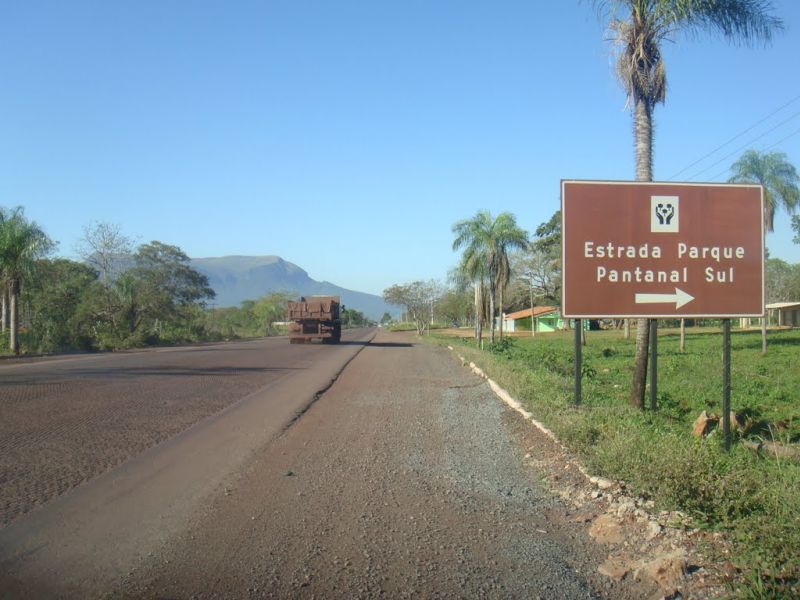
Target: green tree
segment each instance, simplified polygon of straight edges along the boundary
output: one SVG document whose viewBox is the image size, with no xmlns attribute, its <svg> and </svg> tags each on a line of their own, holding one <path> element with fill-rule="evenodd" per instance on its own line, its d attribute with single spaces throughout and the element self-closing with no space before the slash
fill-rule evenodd
<svg viewBox="0 0 800 600">
<path fill-rule="evenodd" d="M 154 241 L 140 246 L 133 256 L 134 266 L 103 281 L 96 281 L 78 311 L 77 321 L 85 335 L 91 335 L 99 348 L 115 348 L 157 343 L 161 341 L 176 342 L 202 338 L 206 317 L 199 309 L 203 308 L 206 300 L 215 296 L 205 276 L 191 268 L 188 256 L 178 247 Z"/>
<path fill-rule="evenodd" d="M 384 312 L 380 320 L 380 324 L 384 326 L 388 324 L 392 321 L 392 317 L 389 312 Z"/>
<path fill-rule="evenodd" d="M 237 307 L 230 307 L 214 308 L 206 310 L 206 324 L 209 331 L 216 337 L 223 339 L 230 339 L 242 337 L 255 337 L 261 334 L 261 326 L 254 312 L 255 300 L 245 300 Z M 281 317 L 285 319 L 285 308 Z"/>
<path fill-rule="evenodd" d="M 169 304 L 176 306 L 185 306 L 190 304 L 199 303 L 203 304 L 205 300 L 215 298 L 215 293 L 209 284 L 208 278 L 191 267 L 189 258 L 179 247 L 156 241 L 139 246 L 134 256 L 135 267 L 133 271 L 149 285 L 154 293 L 158 292 Z"/>
<path fill-rule="evenodd" d="M 436 304 L 436 310 L 437 318 L 450 325 L 461 326 L 468 326 L 474 315 L 474 308 L 472 295 L 468 288 L 461 287 L 457 288 L 446 288 Z"/>
<path fill-rule="evenodd" d="M 782 21 L 771 14 L 771 4 L 764 0 L 594 0 L 593 5 L 610 10 L 609 26 L 615 43 L 617 75 L 627 94 L 633 114 L 636 181 L 653 181 L 653 112 L 657 104 L 665 102 L 667 85 L 666 70 L 661 50 L 662 44 L 680 32 L 695 34 L 707 31 L 719 33 L 728 40 L 746 42 L 757 40 L 769 41 L 776 30 L 783 29 Z M 649 330 L 647 319 L 639 319 L 636 341 L 636 357 L 630 399 L 632 405 L 643 408 L 648 360 Z"/>
<path fill-rule="evenodd" d="M 779 152 L 762 153 L 755 150 L 748 150 L 731 167 L 732 175 L 728 182 L 756 184 L 764 187 L 764 219 L 766 232 L 773 232 L 775 214 L 780 207 L 784 208 L 787 212 L 792 213 L 800 206 L 800 180 L 796 169 L 788 160 L 785 153 Z"/>
<path fill-rule="evenodd" d="M 490 342 L 494 342 L 495 319 L 496 315 L 495 306 L 499 289 L 501 292 L 510 277 L 509 252 L 515 249 L 523 248 L 528 244 L 526 232 L 517 225 L 514 215 L 508 212 L 501 213 L 494 220 L 488 211 L 481 210 L 473 218 L 460 221 L 453 225 L 452 230 L 455 236 L 452 246 L 453 250 L 463 249 L 461 269 L 468 280 L 479 281 L 485 277 L 489 288 Z"/>
<path fill-rule="evenodd" d="M 341 315 L 341 319 L 345 328 L 353 328 L 370 326 L 371 322 L 362 312 L 354 309 L 344 308 Z"/>
<path fill-rule="evenodd" d="M 431 308 L 437 299 L 436 297 L 437 287 L 434 282 L 415 281 L 404 285 L 396 284 L 384 290 L 383 297 L 387 303 L 404 307 L 415 324 L 419 336 L 431 325 Z"/>
<path fill-rule="evenodd" d="M 458 290 L 465 290 L 471 285 L 473 289 L 472 298 L 474 310 L 474 336 L 478 345 L 482 345 L 482 337 L 483 325 L 487 312 L 485 301 L 488 275 L 486 271 L 486 264 L 482 257 L 464 253 L 461 257 L 459 264 L 449 275 L 450 280 Z"/>
<path fill-rule="evenodd" d="M 25 218 L 23 209 L 19 207 L 10 211 L 0 209 L 0 282 L 7 291 L 9 327 L 9 348 L 14 354 L 19 354 L 19 301 L 22 287 L 33 275 L 38 259 L 50 252 L 54 245 L 50 239 L 36 223 Z"/>
<path fill-rule="evenodd" d="M 109 284 L 97 279 L 90 284 L 88 290 L 83 295 L 74 317 L 76 333 L 79 339 L 88 340 L 88 345 L 93 349 L 105 350 L 140 345 L 144 341 L 135 337 L 141 324 L 143 315 L 139 308 L 139 300 L 136 288 L 136 279 L 126 272 L 117 277 Z"/>
<path fill-rule="evenodd" d="M 22 294 L 22 304 L 33 318 L 22 319 L 28 330 L 25 340 L 25 346 L 35 351 L 44 352 L 54 352 L 77 348 L 86 349 L 91 347 L 91 338 L 81 335 L 75 319 L 79 306 L 92 287 L 97 278 L 97 273 L 87 265 L 65 259 L 43 259 L 38 261 L 32 277 Z"/>
<path fill-rule="evenodd" d="M 800 190 L 798 186 L 799 179 L 796 169 L 788 160 L 785 154 L 780 152 L 762 153 L 755 150 L 748 150 L 731 166 L 732 174 L 729 182 L 757 184 L 763 186 L 764 208 L 764 221 L 765 233 L 774 231 L 774 220 L 776 211 L 782 207 L 789 213 L 794 212 L 800 203 Z M 767 320 L 765 317 L 762 321 L 762 353 L 767 353 Z"/>
<path fill-rule="evenodd" d="M 800 264 L 790 264 L 782 260 L 775 258 L 768 258 L 765 267 L 766 291 L 767 302 L 777 302 L 796 301 L 800 296 Z"/>
<path fill-rule="evenodd" d="M 8 291 L 8 282 L 0 262 L 0 332 L 5 333 L 9 327 L 9 305 L 10 303 Z M 6 221 L 10 218 L 12 213 L 8 210 L 0 206 L 0 240 L 2 237 Z"/>
<path fill-rule="evenodd" d="M 286 316 L 287 306 L 287 302 L 295 297 L 294 295 L 287 292 L 273 292 L 258 299 L 252 307 L 252 312 L 258 325 L 258 335 L 265 336 L 273 335 L 278 331 L 273 323 L 285 321 Z"/>
<path fill-rule="evenodd" d="M 294 294 L 283 291 L 275 291 L 255 300 L 244 300 L 239 307 L 229 307 L 209 309 L 205 311 L 205 323 L 212 337 L 219 339 L 242 337 L 254 337 L 275 335 L 286 331 L 277 323 L 286 321 L 287 301 L 294 298 Z"/>
<path fill-rule="evenodd" d="M 132 334 L 141 324 L 146 323 L 150 335 L 160 338 L 165 332 L 177 334 L 179 330 L 185 330 L 190 324 L 194 315 L 193 308 L 197 306 L 203 307 L 206 300 L 215 298 L 215 291 L 210 287 L 207 277 L 191 267 L 189 258 L 179 247 L 156 241 L 140 245 L 134 256 L 135 266 L 118 277 L 113 284 L 125 301 L 126 319 Z"/>
<path fill-rule="evenodd" d="M 514 291 L 514 304 L 520 309 L 526 306 L 533 311 L 536 298 L 538 298 L 549 304 L 559 304 L 561 296 L 561 213 L 557 210 L 549 220 L 538 226 L 528 247 L 512 255 L 512 266 L 516 276 Z M 532 321 L 531 335 L 535 335 Z"/>
<path fill-rule="evenodd" d="M 793 215 L 791 225 L 795 233 L 793 240 L 794 244 L 800 244 L 800 215 Z"/>
</svg>

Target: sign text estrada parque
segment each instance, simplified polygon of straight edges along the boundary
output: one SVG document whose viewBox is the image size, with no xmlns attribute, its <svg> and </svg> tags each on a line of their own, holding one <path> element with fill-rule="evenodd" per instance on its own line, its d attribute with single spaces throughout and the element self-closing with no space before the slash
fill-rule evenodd
<svg viewBox="0 0 800 600">
<path fill-rule="evenodd" d="M 763 312 L 763 209 L 761 188 L 757 186 L 571 181 L 562 181 L 562 245 L 563 275 L 562 312 L 566 317 L 677 316 L 761 316 Z"/>
</svg>

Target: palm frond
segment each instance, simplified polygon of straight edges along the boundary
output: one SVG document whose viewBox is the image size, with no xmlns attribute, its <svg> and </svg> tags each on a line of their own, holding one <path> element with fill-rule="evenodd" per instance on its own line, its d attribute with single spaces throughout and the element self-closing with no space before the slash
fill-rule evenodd
<svg viewBox="0 0 800 600">
<path fill-rule="evenodd" d="M 759 41 L 768 43 L 774 34 L 784 28 L 783 21 L 774 15 L 772 2 L 766 0 L 598 0 L 591 3 L 596 7 L 604 9 L 609 15 L 609 28 L 614 44 L 617 76 L 632 103 L 646 102 L 650 108 L 665 102 L 667 87 L 666 70 L 660 48 L 663 41 L 680 33 L 697 34 L 708 31 L 719 33 L 730 42 L 747 44 Z"/>
<path fill-rule="evenodd" d="M 766 230 L 770 232 L 774 230 L 774 220 L 776 211 L 781 207 L 789 213 L 795 212 L 800 206 L 800 178 L 795 167 L 791 164 L 785 154 L 781 152 L 763 153 L 753 150 L 747 150 L 731 167 L 732 175 L 728 180 L 733 183 L 746 183 L 760 185 L 764 187 L 764 200 L 765 224 Z"/>
</svg>

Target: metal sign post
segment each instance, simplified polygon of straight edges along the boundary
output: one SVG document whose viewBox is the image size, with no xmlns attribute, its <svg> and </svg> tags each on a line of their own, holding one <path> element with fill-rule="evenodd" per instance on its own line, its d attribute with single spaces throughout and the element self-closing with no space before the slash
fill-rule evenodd
<svg viewBox="0 0 800 600">
<path fill-rule="evenodd" d="M 575 344 L 575 405 L 580 406 L 582 398 L 581 380 L 582 378 L 582 331 L 583 325 L 581 319 L 576 319 L 574 323 L 575 327 L 574 346 Z"/>
<path fill-rule="evenodd" d="M 649 393 L 650 401 L 650 407 L 651 411 L 656 411 L 657 407 L 657 350 L 658 334 L 657 319 L 650 319 L 649 324 L 650 330 L 649 334 L 650 338 L 651 353 L 650 360 L 650 389 Z"/>
<path fill-rule="evenodd" d="M 723 339 L 723 395 L 722 408 L 723 414 L 722 418 L 723 430 L 723 444 L 726 451 L 730 450 L 730 422 L 731 366 L 731 349 L 730 336 L 731 326 L 730 319 L 723 319 L 722 323 Z"/>
</svg>

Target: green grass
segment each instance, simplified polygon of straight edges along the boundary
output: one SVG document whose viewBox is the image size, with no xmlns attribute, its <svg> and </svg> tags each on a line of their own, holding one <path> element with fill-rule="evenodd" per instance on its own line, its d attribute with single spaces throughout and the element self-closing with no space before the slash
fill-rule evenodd
<svg viewBox="0 0 800 600">
<path fill-rule="evenodd" d="M 417 331 L 416 323 L 407 321 L 405 322 L 401 321 L 399 322 L 393 322 L 386 325 L 386 329 L 393 332 L 406 331 Z M 448 328 L 448 325 L 443 323 L 432 323 L 429 329 L 435 330 Z"/>
<path fill-rule="evenodd" d="M 761 457 L 737 443 L 742 438 L 763 438 L 788 443 L 800 442 L 800 331 L 770 331 L 768 355 L 762 357 L 760 332 L 735 332 L 732 336 L 732 383 L 731 406 L 745 421 L 744 431 L 736 432 L 731 452 L 724 452 L 718 432 L 702 440 L 691 436 L 692 423 L 703 410 L 721 416 L 722 382 L 722 337 L 718 329 L 694 329 L 687 336 L 687 352 L 680 352 L 677 331 L 662 331 L 659 337 L 658 388 L 658 410 L 654 413 L 629 407 L 628 400 L 635 349 L 633 340 L 624 340 L 620 331 L 589 332 L 583 352 L 583 406 L 575 409 L 573 396 L 574 350 L 573 333 L 548 334 L 530 338 L 506 338 L 502 343 L 477 351 L 473 340 L 439 339 L 458 346 L 460 353 L 481 366 L 572 448 L 595 474 L 626 481 L 637 493 L 654 501 L 659 509 L 680 510 L 691 516 L 696 527 L 726 531 L 735 544 L 734 562 L 749 576 L 737 593 L 749 597 L 786 597 L 796 592 L 800 575 L 800 464 Z"/>
<path fill-rule="evenodd" d="M 416 325 L 411 322 L 392 322 L 385 326 L 388 330 L 393 332 L 408 331 L 416 331 Z"/>
</svg>

